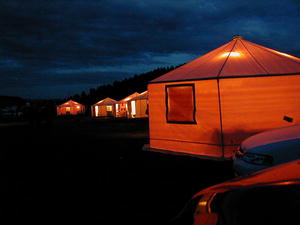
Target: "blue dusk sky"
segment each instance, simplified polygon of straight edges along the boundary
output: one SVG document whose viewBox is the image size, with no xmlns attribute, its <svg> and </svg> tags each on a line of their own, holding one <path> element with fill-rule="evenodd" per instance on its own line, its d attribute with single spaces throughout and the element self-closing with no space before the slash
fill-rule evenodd
<svg viewBox="0 0 300 225">
<path fill-rule="evenodd" d="M 92 88 L 141 73 L 150 71 L 158 67 L 175 66 L 192 60 L 230 41 L 233 35 L 242 35 L 246 40 L 296 56 L 300 57 L 300 0 L 254 0 L 250 1 L 230 0 L 100 0 L 0 0 L 0 19 L 1 27 L 0 44 L 0 95 L 9 95 L 30 98 L 62 98 L 86 91 Z"/>
</svg>

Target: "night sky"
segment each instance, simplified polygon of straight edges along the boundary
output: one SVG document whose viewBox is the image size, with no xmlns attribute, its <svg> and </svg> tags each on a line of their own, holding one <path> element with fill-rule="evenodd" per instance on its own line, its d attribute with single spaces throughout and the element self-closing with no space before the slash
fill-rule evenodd
<svg viewBox="0 0 300 225">
<path fill-rule="evenodd" d="M 233 0 L 50 0 L 0 0 L 0 44 L 0 95 L 9 95 L 30 98 L 62 98 L 106 84 L 161 67 L 181 64 L 189 61 L 230 41 L 233 35 L 240 34 L 247 40 L 300 57 L 300 0 L 253 0 L 249 1 Z"/>
</svg>

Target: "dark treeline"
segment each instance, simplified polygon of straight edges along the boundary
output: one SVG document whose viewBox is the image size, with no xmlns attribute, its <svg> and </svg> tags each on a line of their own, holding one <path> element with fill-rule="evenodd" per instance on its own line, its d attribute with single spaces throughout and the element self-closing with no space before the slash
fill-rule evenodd
<svg viewBox="0 0 300 225">
<path fill-rule="evenodd" d="M 107 97 L 112 98 L 116 100 L 120 100 L 135 92 L 140 93 L 147 90 L 147 86 L 148 82 L 170 71 L 175 69 L 174 65 L 169 67 L 158 68 L 154 70 L 149 72 L 136 75 L 130 78 L 127 78 L 121 81 L 115 81 L 111 84 L 99 86 L 100 87 L 90 89 L 88 93 L 84 92 L 69 97 L 61 102 L 71 99 L 77 101 L 82 104 L 87 105 L 92 105 L 101 100 Z"/>
<path fill-rule="evenodd" d="M 21 98 L 22 97 L 6 96 L 0 96 L 0 108 L 4 107 L 17 106 L 23 105 L 25 103 L 25 99 Z"/>
<path fill-rule="evenodd" d="M 107 97 L 112 98 L 116 100 L 120 100 L 135 92 L 141 93 L 147 90 L 147 86 L 150 81 L 176 68 L 178 68 L 173 66 L 165 67 L 158 68 L 152 71 L 136 75 L 132 77 L 119 81 L 115 81 L 111 84 L 103 85 L 95 88 L 91 88 L 87 94 L 84 90 L 81 94 L 77 94 L 64 99 L 25 99 L 18 97 L 4 96 L 0 96 L 0 120 L 9 119 L 15 119 L 15 118 L 28 120 L 31 124 L 38 124 L 42 121 L 51 121 L 56 114 L 56 107 L 70 99 L 78 102 L 86 106 L 86 115 L 90 115 L 90 106 Z"/>
</svg>

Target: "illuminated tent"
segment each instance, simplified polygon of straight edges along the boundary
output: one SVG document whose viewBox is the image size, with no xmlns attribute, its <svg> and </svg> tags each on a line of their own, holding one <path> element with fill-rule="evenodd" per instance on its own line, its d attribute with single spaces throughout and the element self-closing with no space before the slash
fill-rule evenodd
<svg viewBox="0 0 300 225">
<path fill-rule="evenodd" d="M 74 101 L 70 100 L 62 104 L 57 107 L 57 115 L 74 115 L 83 114 L 85 111 L 85 106 Z"/>
<path fill-rule="evenodd" d="M 116 117 L 128 117 L 128 101 L 129 101 L 133 98 L 139 95 L 140 94 L 136 92 L 132 94 L 121 100 L 116 103 Z"/>
<path fill-rule="evenodd" d="M 129 111 L 128 117 L 131 118 L 143 118 L 148 117 L 148 91 L 145 91 L 137 96 L 128 101 L 128 113 Z"/>
<path fill-rule="evenodd" d="M 91 106 L 91 112 L 93 117 L 115 117 L 116 115 L 116 108 L 115 104 L 118 102 L 115 100 L 110 98 L 106 98 L 102 100 Z"/>
<path fill-rule="evenodd" d="M 149 98 L 149 110 L 150 144 L 144 148 L 154 150 L 195 155 L 205 158 L 212 158 L 223 159 L 231 157 L 234 149 L 247 137 L 258 132 L 269 129 L 288 125 L 288 123 L 300 123 L 300 59 L 296 57 L 244 40 L 240 36 L 236 36 L 228 43 L 150 82 L 148 86 Z"/>
</svg>

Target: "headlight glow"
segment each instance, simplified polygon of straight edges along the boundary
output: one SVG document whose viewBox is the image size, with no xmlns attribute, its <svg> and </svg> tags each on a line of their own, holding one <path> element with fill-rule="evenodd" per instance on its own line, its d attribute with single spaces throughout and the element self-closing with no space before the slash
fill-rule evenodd
<svg viewBox="0 0 300 225">
<path fill-rule="evenodd" d="M 250 163 L 260 165 L 265 165 L 269 166 L 273 164 L 273 157 L 269 155 L 266 155 L 246 152 L 246 153 L 243 154 L 242 159 L 243 160 Z"/>
</svg>

